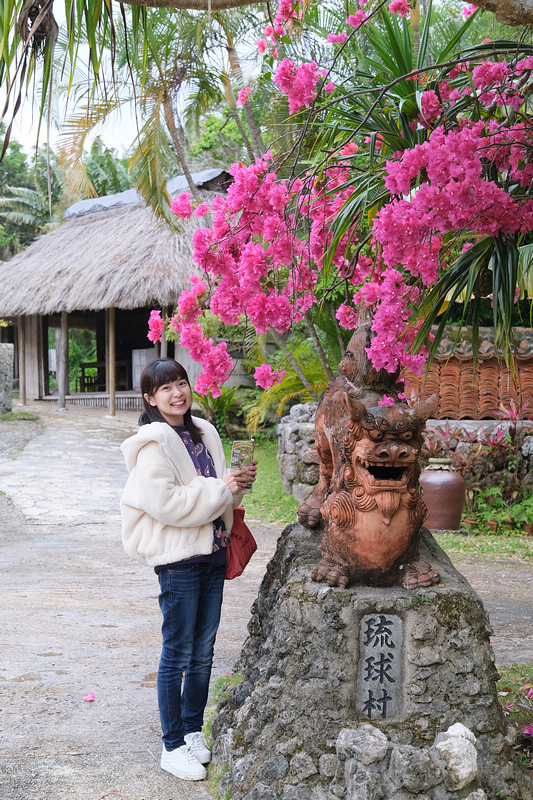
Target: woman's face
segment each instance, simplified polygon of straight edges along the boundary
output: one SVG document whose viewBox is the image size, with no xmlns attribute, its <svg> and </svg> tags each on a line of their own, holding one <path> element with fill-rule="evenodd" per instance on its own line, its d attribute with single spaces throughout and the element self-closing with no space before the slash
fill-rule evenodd
<svg viewBox="0 0 533 800">
<path fill-rule="evenodd" d="M 162 384 L 157 389 L 153 395 L 145 394 L 144 397 L 151 405 L 157 408 L 168 423 L 174 426 L 183 425 L 184 414 L 191 407 L 192 401 L 192 392 L 189 384 L 185 379 L 181 378 L 171 382 Z"/>
</svg>

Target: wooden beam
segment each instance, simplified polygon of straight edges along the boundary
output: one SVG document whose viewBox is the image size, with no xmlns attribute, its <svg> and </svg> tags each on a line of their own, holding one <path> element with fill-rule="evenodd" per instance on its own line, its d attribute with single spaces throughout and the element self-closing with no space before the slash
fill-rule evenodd
<svg viewBox="0 0 533 800">
<path fill-rule="evenodd" d="M 69 341 L 68 318 L 68 312 L 61 311 L 61 328 L 56 330 L 56 371 L 58 390 L 58 410 L 66 410 L 66 398 L 69 388 Z"/>
<path fill-rule="evenodd" d="M 114 417 L 116 414 L 116 357 L 115 334 L 115 308 L 108 308 L 108 347 L 109 359 L 108 363 L 109 389 L 109 415 Z"/>
<path fill-rule="evenodd" d="M 18 340 L 19 362 L 19 397 L 22 405 L 26 405 L 27 400 L 26 395 L 26 360 L 25 325 L 25 318 L 22 316 L 18 318 Z"/>
<path fill-rule="evenodd" d="M 168 342 L 164 334 L 162 336 L 160 352 L 160 357 L 166 357 L 168 352 Z M 166 319 L 168 312 L 168 307 L 164 306 L 162 309 L 162 319 Z"/>
</svg>

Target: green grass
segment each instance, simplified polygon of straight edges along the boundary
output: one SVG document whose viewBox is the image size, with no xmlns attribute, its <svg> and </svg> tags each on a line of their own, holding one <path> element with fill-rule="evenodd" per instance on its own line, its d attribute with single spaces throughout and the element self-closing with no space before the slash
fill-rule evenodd
<svg viewBox="0 0 533 800">
<path fill-rule="evenodd" d="M 27 421 L 36 421 L 40 418 L 38 415 L 30 412 L 10 412 L 0 415 L 0 420 L 5 421 L 16 421 L 20 420 Z"/>
<path fill-rule="evenodd" d="M 283 489 L 277 458 L 277 442 L 261 440 L 255 442 L 254 457 L 258 461 L 257 478 L 251 494 L 245 495 L 243 503 L 248 517 L 265 522 L 278 524 L 282 526 L 297 521 L 296 513 L 299 503 L 293 498 L 286 495 Z M 229 462 L 229 455 L 231 451 L 231 443 L 225 443 L 226 454 Z"/>
<path fill-rule="evenodd" d="M 436 541 L 447 553 L 452 554 L 486 556 L 508 558 L 515 558 L 526 561 L 533 561 L 533 536 L 523 535 L 465 535 L 449 532 L 435 534 Z"/>
<path fill-rule="evenodd" d="M 498 697 L 510 727 L 514 730 L 516 737 L 515 748 L 518 766 L 525 772 L 529 773 L 533 766 L 533 737 L 529 735 L 523 736 L 524 727 L 533 725 L 533 693 L 531 697 L 528 693 L 533 692 L 533 665 L 513 664 L 507 667 L 499 667 L 500 679 L 497 684 Z"/>
</svg>

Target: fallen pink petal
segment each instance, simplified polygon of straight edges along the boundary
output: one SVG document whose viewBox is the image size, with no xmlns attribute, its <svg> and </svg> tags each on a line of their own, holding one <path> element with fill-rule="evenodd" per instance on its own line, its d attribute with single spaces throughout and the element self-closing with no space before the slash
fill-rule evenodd
<svg viewBox="0 0 533 800">
<path fill-rule="evenodd" d="M 90 692 L 88 694 L 83 697 L 85 698 L 83 698 L 85 702 L 92 702 L 95 700 L 95 696 L 94 693 Z"/>
<path fill-rule="evenodd" d="M 533 738 L 533 725 L 531 724 L 529 724 L 524 727 L 523 732 L 525 735 L 532 736 Z"/>
</svg>

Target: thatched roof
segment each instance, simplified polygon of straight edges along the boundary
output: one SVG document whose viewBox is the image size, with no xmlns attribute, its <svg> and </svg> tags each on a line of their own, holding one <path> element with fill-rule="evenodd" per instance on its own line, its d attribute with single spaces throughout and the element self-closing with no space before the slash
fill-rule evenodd
<svg viewBox="0 0 533 800">
<path fill-rule="evenodd" d="M 66 311 L 99 310 L 112 307 L 130 309 L 151 306 L 158 308 L 175 305 L 181 291 L 190 287 L 189 276 L 199 270 L 192 257 L 192 237 L 195 229 L 205 223 L 193 215 L 189 220 L 180 221 L 181 232 L 173 232 L 165 223 L 157 221 L 151 212 L 141 203 L 134 190 L 75 204 L 66 213 L 67 221 L 57 229 L 42 236 L 25 250 L 0 266 L 0 318 L 36 314 L 45 315 Z M 193 174 L 196 185 L 210 188 L 215 180 L 226 174 L 221 170 L 210 170 Z M 168 187 L 172 195 L 183 190 L 182 182 L 173 180 Z"/>
</svg>

